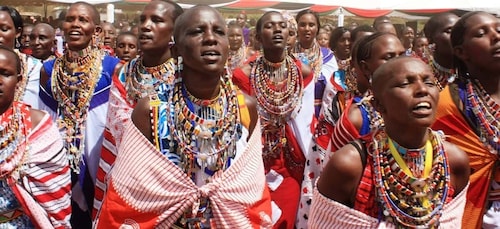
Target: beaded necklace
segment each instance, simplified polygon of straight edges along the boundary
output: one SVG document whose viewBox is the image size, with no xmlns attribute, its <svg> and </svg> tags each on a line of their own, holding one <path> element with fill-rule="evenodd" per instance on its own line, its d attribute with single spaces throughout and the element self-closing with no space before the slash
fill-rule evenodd
<svg viewBox="0 0 500 229">
<path fill-rule="evenodd" d="M 383 129 L 374 133 L 373 138 L 373 142 L 369 146 L 369 152 L 372 152 L 374 163 L 374 181 L 376 185 L 376 191 L 377 197 L 382 208 L 381 212 L 386 222 L 390 222 L 400 227 L 413 228 L 437 228 L 439 225 L 439 220 L 441 216 L 443 207 L 447 200 L 452 194 L 450 180 L 450 170 L 448 166 L 448 159 L 443 147 L 442 140 L 443 136 L 436 132 L 430 131 L 430 138 L 426 144 L 425 149 L 425 160 L 422 165 L 410 166 L 404 161 L 392 142 Z"/>
<path fill-rule="evenodd" d="M 431 54 L 429 57 L 429 64 L 431 67 L 434 73 L 438 87 L 441 91 L 448 84 L 453 82 L 456 78 L 456 73 L 455 69 L 449 69 L 442 66 L 438 64 L 435 60 Z"/>
<path fill-rule="evenodd" d="M 287 55 L 281 63 L 272 63 L 267 61 L 263 55 L 257 59 L 252 67 L 250 77 L 250 82 L 258 103 L 258 109 L 262 127 L 264 140 L 263 153 L 264 161 L 267 162 L 267 159 L 276 158 L 280 156 L 283 151 L 285 153 L 290 151 L 285 134 L 285 124 L 294 116 L 294 111 L 298 112 L 298 107 L 300 109 L 303 90 L 303 80 L 298 68 L 291 56 Z"/>
<path fill-rule="evenodd" d="M 26 158 L 27 160 L 29 146 L 28 145 L 28 135 L 31 130 L 31 121 L 28 117 L 29 113 L 29 108 L 21 103 L 14 102 L 10 109 L 9 109 L 1 115 L 0 128 L 0 179 L 4 179 L 8 176 L 13 176 L 17 179 L 23 169 Z"/>
<path fill-rule="evenodd" d="M 198 114 L 194 113 L 194 107 L 180 76 L 177 79 L 168 103 L 170 107 L 168 122 L 170 133 L 172 139 L 170 148 L 174 149 L 174 140 L 178 145 L 175 153 L 181 157 L 181 167 L 188 175 L 192 175 L 198 165 L 203 172 L 207 169 L 213 171 L 224 170 L 229 166 L 228 159 L 234 157 L 236 153 L 236 141 L 241 137 L 241 124 L 240 120 L 238 99 L 230 78 L 230 74 L 221 77 L 220 96 L 206 107 L 200 104 L 202 112 Z M 212 110 L 208 109 L 202 110 L 211 106 Z"/>
<path fill-rule="evenodd" d="M 22 101 L 24 96 L 29 79 L 28 80 L 29 76 L 30 75 L 34 68 L 32 68 L 29 72 L 28 69 L 28 60 L 29 56 L 25 54 L 20 52 L 16 49 L 13 50 L 18 54 L 19 58 L 21 61 L 21 73 L 22 77 L 21 81 L 17 84 L 16 91 L 14 97 L 14 101 Z"/>
<path fill-rule="evenodd" d="M 246 56 L 246 51 L 245 53 L 246 48 L 245 45 L 242 45 L 239 49 L 235 51 L 229 50 L 228 65 L 228 67 L 232 70 L 233 70 L 243 65 L 244 60 L 245 62 Z"/>
<path fill-rule="evenodd" d="M 102 68 L 103 51 L 96 49 L 89 49 L 81 52 L 87 55 L 75 58 L 71 62 L 67 58 L 72 53 L 67 53 L 63 56 L 55 60 L 54 66 L 51 79 L 52 91 L 55 99 L 58 103 L 58 107 L 57 112 L 59 117 L 57 121 L 60 130 L 63 134 L 63 139 L 65 139 L 65 147 L 69 153 L 70 166 L 75 172 L 79 173 L 79 166 L 85 145 L 85 129 L 89 106 L 94 93 L 95 88 L 100 79 Z M 78 67 L 72 68 L 76 65 Z"/>
<path fill-rule="evenodd" d="M 495 102 L 485 90 L 477 79 L 468 79 L 466 86 L 467 98 L 466 105 L 468 109 L 472 110 L 475 117 L 470 117 L 476 119 L 479 125 L 479 138 L 487 149 L 493 154 L 498 154 L 500 147 L 500 142 L 499 138 L 500 134 L 500 105 Z"/>
<path fill-rule="evenodd" d="M 314 40 L 311 47 L 309 48 L 303 48 L 299 42 L 296 43 L 295 52 L 298 53 L 303 53 L 306 55 L 308 62 L 314 73 L 314 82 L 318 82 L 317 81 L 320 75 L 321 69 L 323 62 L 323 57 L 320 46 L 316 40 Z"/>
<path fill-rule="evenodd" d="M 159 85 L 164 83 L 169 85 L 173 84 L 175 77 L 175 72 L 176 68 L 174 59 L 170 58 L 165 62 L 157 66 L 151 67 L 145 67 L 142 62 L 142 57 L 140 57 L 131 65 L 133 66 L 127 65 L 126 73 L 125 88 L 127 92 L 127 99 L 130 104 L 136 104 L 138 100 L 147 96 L 155 93 Z"/>
</svg>

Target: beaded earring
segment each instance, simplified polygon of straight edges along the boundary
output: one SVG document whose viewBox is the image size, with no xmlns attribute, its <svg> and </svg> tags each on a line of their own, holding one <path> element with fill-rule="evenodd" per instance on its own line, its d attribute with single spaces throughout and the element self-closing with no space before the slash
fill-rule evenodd
<svg viewBox="0 0 500 229">
<path fill-rule="evenodd" d="M 179 74 L 183 69 L 183 60 L 182 56 L 178 56 L 177 59 L 177 70 Z"/>
<path fill-rule="evenodd" d="M 21 46 L 21 45 L 18 39 L 16 37 L 15 42 L 15 49 L 19 49 Z"/>
<path fill-rule="evenodd" d="M 171 47 L 175 45 L 175 41 L 174 36 L 171 36 L 171 39 L 169 43 L 169 47 Z"/>
</svg>

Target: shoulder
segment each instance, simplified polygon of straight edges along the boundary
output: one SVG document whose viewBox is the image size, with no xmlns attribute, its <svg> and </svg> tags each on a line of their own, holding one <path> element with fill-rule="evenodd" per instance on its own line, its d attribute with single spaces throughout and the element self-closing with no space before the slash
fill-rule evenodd
<svg viewBox="0 0 500 229">
<path fill-rule="evenodd" d="M 450 171 L 452 176 L 452 182 L 455 189 L 455 195 L 461 192 L 462 189 L 465 188 L 468 183 L 469 179 L 470 171 L 469 160 L 467 154 L 457 146 L 455 144 L 445 141 L 442 143 L 448 157 L 448 163 L 450 167 Z"/>
<path fill-rule="evenodd" d="M 355 126 L 358 131 L 358 133 L 361 129 L 363 123 L 363 119 L 361 111 L 362 107 L 356 103 L 357 102 L 352 101 L 351 105 L 347 111 L 348 112 L 347 115 L 348 120 Z"/>
<path fill-rule="evenodd" d="M 328 162 L 323 169 L 323 170 L 317 184 L 318 190 L 325 196 L 331 199 L 348 206 L 351 205 L 363 172 L 363 165 L 360 153 L 352 144 L 348 144 L 343 147 L 334 153 L 333 153 Z"/>
<path fill-rule="evenodd" d="M 39 125 L 40 123 L 43 119 L 46 114 L 46 113 L 40 110 L 30 108 L 30 116 L 33 128 Z"/>
</svg>

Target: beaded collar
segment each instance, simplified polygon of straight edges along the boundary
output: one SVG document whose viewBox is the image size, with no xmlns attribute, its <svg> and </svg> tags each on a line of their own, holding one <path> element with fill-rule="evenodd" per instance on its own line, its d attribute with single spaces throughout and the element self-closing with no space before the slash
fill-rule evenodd
<svg viewBox="0 0 500 229">
<path fill-rule="evenodd" d="M 4 179 L 8 176 L 12 176 L 16 179 L 19 178 L 20 173 L 23 169 L 23 167 L 28 155 L 28 135 L 31 130 L 31 121 L 28 107 L 21 103 L 13 102 L 12 107 L 1 115 L 0 128 L 0 179 Z"/>
<path fill-rule="evenodd" d="M 231 50 L 229 51 L 228 66 L 231 70 L 233 70 L 241 66 L 245 60 L 246 58 L 246 46 L 244 45 L 242 45 L 238 50 L 234 51 Z"/>
<path fill-rule="evenodd" d="M 435 61 L 432 55 L 429 55 L 429 64 L 431 67 L 434 73 L 437 83 L 439 89 L 442 90 L 448 84 L 453 82 L 456 78 L 456 70 L 452 68 L 452 69 L 445 68 Z"/>
<path fill-rule="evenodd" d="M 304 53 L 307 58 L 308 62 L 308 63 L 311 67 L 314 73 L 314 82 L 318 82 L 317 81 L 320 75 L 321 69 L 323 62 L 323 57 L 320 46 L 316 40 L 314 40 L 311 47 L 309 48 L 303 48 L 299 42 L 296 43 L 295 52 L 298 53 Z"/>
<path fill-rule="evenodd" d="M 18 55 L 21 61 L 21 73 L 22 77 L 21 81 L 17 84 L 16 91 L 14 97 L 14 101 L 22 101 L 24 96 L 29 79 L 28 79 L 31 73 L 34 68 L 32 68 L 29 72 L 28 69 L 28 60 L 29 56 L 25 54 L 20 52 L 16 49 L 14 49 L 14 50 Z"/>
<path fill-rule="evenodd" d="M 140 57 L 130 66 L 132 62 L 126 66 L 125 72 L 126 72 L 125 88 L 127 92 L 127 99 L 130 104 L 136 104 L 138 100 L 147 96 L 155 93 L 159 85 L 164 83 L 169 84 L 173 84 L 175 77 L 176 64 L 173 58 L 169 58 L 166 62 L 157 66 L 151 67 L 145 67 L 142 63 L 142 57 Z"/>
<path fill-rule="evenodd" d="M 374 161 L 374 178 L 376 189 L 376 194 L 381 207 L 381 215 L 386 222 L 390 222 L 402 227 L 415 228 L 420 227 L 425 228 L 438 227 L 443 207 L 452 195 L 450 179 L 450 170 L 448 166 L 448 158 L 443 146 L 443 135 L 430 130 L 430 143 L 426 147 L 425 162 L 421 162 L 427 165 L 415 166 L 416 170 L 421 170 L 416 174 L 408 168 L 407 164 L 401 163 L 401 157 L 394 147 L 391 151 L 390 140 L 384 129 L 374 132 L 372 142 L 368 147 L 368 152 L 372 153 Z M 432 162 L 432 166 L 428 165 Z"/>
<path fill-rule="evenodd" d="M 80 66 L 84 66 L 88 64 L 93 57 L 94 49 L 92 46 L 89 46 L 84 49 L 76 51 L 72 51 L 68 49 L 66 51 L 63 57 L 65 60 L 64 64 L 67 69 L 76 69 Z"/>
<path fill-rule="evenodd" d="M 178 145 L 175 153 L 181 157 L 181 167 L 188 175 L 192 175 L 198 166 L 203 171 L 209 170 L 214 172 L 220 170 L 224 170 L 229 166 L 228 162 L 230 158 L 234 158 L 236 151 L 236 142 L 241 136 L 241 127 L 238 99 L 230 78 L 229 73 L 221 77 L 220 94 L 216 102 L 208 106 L 217 112 L 208 112 L 212 117 L 202 114 L 195 113 L 195 108 L 193 103 L 187 94 L 181 76 L 178 77 L 171 94 L 168 99 L 168 103 L 170 107 L 168 122 L 171 137 Z M 200 110 L 207 107 L 201 105 Z"/>
<path fill-rule="evenodd" d="M 94 93 L 95 88 L 101 76 L 102 67 L 103 51 L 93 48 L 90 52 L 84 51 L 85 55 L 74 60 L 77 62 L 70 62 L 66 55 L 56 59 L 54 65 L 51 78 L 52 91 L 54 98 L 58 103 L 58 110 L 57 108 L 58 117 L 57 121 L 60 131 L 64 133 L 63 136 L 65 147 L 69 153 L 70 166 L 75 172 L 79 173 L 79 166 L 85 145 L 85 129 L 89 106 Z M 76 68 L 69 68 L 76 65 Z"/>
<path fill-rule="evenodd" d="M 467 79 L 466 88 L 467 98 L 466 105 L 468 110 L 472 110 L 473 115 L 472 119 L 477 121 L 479 128 L 479 138 L 490 152 L 490 153 L 498 155 L 500 148 L 500 105 L 495 102 L 485 90 L 477 79 Z"/>
<path fill-rule="evenodd" d="M 264 56 L 259 57 L 252 66 L 250 77 L 250 82 L 258 103 L 258 110 L 262 127 L 263 129 L 262 134 L 264 139 L 263 156 L 265 164 L 273 163 L 269 160 L 281 157 L 283 153 L 288 162 L 295 162 L 290 158 L 291 150 L 285 135 L 285 124 L 300 110 L 303 91 L 303 79 L 294 60 L 291 55 L 286 55 L 285 59 L 279 63 L 272 63 L 266 60 Z"/>
</svg>

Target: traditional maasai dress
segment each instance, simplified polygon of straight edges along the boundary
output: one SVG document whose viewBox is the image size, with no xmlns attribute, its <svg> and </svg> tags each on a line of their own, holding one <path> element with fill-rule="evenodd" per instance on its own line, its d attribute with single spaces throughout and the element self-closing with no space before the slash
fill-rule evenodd
<svg viewBox="0 0 500 229">
<path fill-rule="evenodd" d="M 388 155 L 383 155 L 377 154 L 376 158 L 387 158 L 386 162 L 375 162 L 373 152 L 369 151 L 364 153 L 366 159 L 362 175 L 355 194 L 355 199 L 354 206 L 351 208 L 326 197 L 315 187 L 312 207 L 309 222 L 308 228 L 400 228 L 401 224 L 397 226 L 383 218 L 393 214 L 397 215 L 395 207 L 390 208 L 382 207 L 382 199 L 387 205 L 387 199 L 383 198 L 379 187 L 384 180 L 389 179 L 381 175 L 378 179 L 376 175 L 383 174 L 379 171 L 374 171 L 375 168 L 379 167 L 392 175 L 397 172 L 394 165 L 389 168 L 384 168 L 385 164 L 391 163 Z M 441 192 L 437 191 L 432 195 L 438 197 L 438 200 L 433 200 L 435 207 L 429 214 L 436 214 L 428 219 L 437 217 L 439 228 L 460 228 L 462 218 L 464 211 L 467 189 L 468 186 L 460 193 L 452 199 L 455 190 L 451 186 L 449 178 L 446 175 L 439 180 L 444 183 L 439 185 Z M 441 163 L 448 164 L 446 153 L 434 153 L 433 166 L 438 168 L 436 172 L 443 171 Z M 372 139 L 372 135 L 365 135 L 362 139 L 367 149 L 373 149 Z M 443 138 L 440 134 L 432 131 L 434 138 Z M 392 198 L 400 198 L 400 194 L 391 192 Z M 443 150 L 442 145 L 434 150 Z M 435 174 L 431 172 L 432 178 L 436 178 Z M 445 166 L 444 173 L 449 173 Z M 434 210 L 441 211 L 441 214 L 434 212 Z M 393 217 L 389 220 L 397 221 Z M 387 187 L 382 187 L 383 190 L 387 190 Z M 391 210 L 396 212 L 388 214 Z M 399 184 L 409 186 L 411 184 Z M 442 210 L 438 209 L 442 206 Z"/>
<path fill-rule="evenodd" d="M 103 56 L 102 63 L 102 70 L 98 79 L 91 99 L 89 103 L 84 136 L 84 150 L 81 163 L 79 165 L 79 174 L 73 174 L 73 193 L 72 198 L 79 208 L 84 212 L 92 210 L 94 195 L 94 185 L 102 147 L 103 135 L 108 107 L 109 92 L 112 79 L 112 75 L 116 66 L 119 62 L 119 59 L 108 56 Z M 59 110 L 59 105 L 54 94 L 52 84 L 52 80 L 48 80 L 45 87 L 40 87 L 40 109 L 47 110 L 55 121 L 62 118 L 62 114 Z M 55 61 L 59 59 L 44 62 L 43 67 L 48 76 L 52 76 Z M 61 130 L 61 134 L 65 136 L 65 132 Z M 65 58 L 64 56 L 59 58 Z"/>
<path fill-rule="evenodd" d="M 0 179 L 0 224 L 0 228 L 70 228 L 69 220 L 71 215 L 70 196 L 71 183 L 70 176 L 70 169 L 61 137 L 57 137 L 59 132 L 47 113 L 36 127 L 32 128 L 29 108 L 27 104 L 14 102 L 13 107 L 18 112 L 7 111 L 2 115 L 8 120 L 15 120 L 19 125 L 18 145 L 15 152 L 5 156 L 9 149 L 2 150 L 1 156 L 0 169 L 1 174 L 5 174 Z"/>
<path fill-rule="evenodd" d="M 23 77 L 19 84 L 18 83 L 18 88 L 16 92 L 16 101 L 22 101 L 29 105 L 33 108 L 38 109 L 39 88 L 40 70 L 43 64 L 39 60 L 31 56 L 16 51 L 16 52 L 21 60 L 22 69 L 21 73 Z"/>
<path fill-rule="evenodd" d="M 205 167 L 202 162 L 196 160 L 189 166 L 190 161 L 182 161 L 182 155 L 177 155 L 176 150 L 182 142 L 173 141 L 170 132 L 171 119 L 175 112 L 170 109 L 171 105 L 168 101 L 171 95 L 168 91 L 173 89 L 161 87 L 158 96 L 161 103 L 151 100 L 153 113 L 155 138 L 155 145 L 151 144 L 137 129 L 133 123 L 129 122 L 122 138 L 114 166 L 108 176 L 106 193 L 95 222 L 97 228 L 117 228 L 125 226 L 136 228 L 181 228 L 194 224 L 202 228 L 271 228 L 271 213 L 270 195 L 265 183 L 264 169 L 261 152 L 262 147 L 260 129 L 256 128 L 247 142 L 248 130 L 244 127 L 235 145 L 235 155 L 223 163 L 229 166 L 224 170 L 212 171 L 210 167 Z M 244 102 L 244 97 L 240 93 L 238 100 L 242 123 L 246 127 L 249 122 L 249 114 Z M 186 109 L 196 109 L 191 103 Z M 186 174 L 185 168 L 194 173 Z"/>
<path fill-rule="evenodd" d="M 451 84 L 441 92 L 438 106 L 436 122 L 432 125 L 434 129 L 441 130 L 447 135 L 447 140 L 457 145 L 468 154 L 471 171 L 467 202 L 464 215 L 462 228 L 493 228 L 498 227 L 500 219 L 500 202 L 499 187 L 494 186 L 495 182 L 500 183 L 499 158 L 498 152 L 490 151 L 483 141 L 478 137 L 480 127 L 480 123 L 473 113 L 473 106 L 468 100 L 472 95 L 467 92 L 467 84 L 458 81 L 457 84 Z"/>
<path fill-rule="evenodd" d="M 275 152 L 282 149 L 277 146 L 274 151 L 268 150 L 263 151 L 266 174 L 266 181 L 271 192 L 273 220 L 273 228 L 293 228 L 295 223 L 301 192 L 300 186 L 302 182 L 305 164 L 305 157 L 304 152 L 306 149 L 301 147 L 300 142 L 307 142 L 308 139 L 297 139 L 302 136 L 311 137 L 310 133 L 311 131 L 309 126 L 313 119 L 313 114 L 312 109 L 309 110 L 303 109 L 305 102 L 301 99 L 290 118 L 284 126 L 285 130 L 286 143 L 281 152 Z M 232 79 L 234 83 L 246 93 L 255 96 L 255 91 L 252 86 L 252 80 L 240 69 L 235 69 Z M 287 72 L 298 71 L 298 77 L 302 78 L 302 65 L 301 61 L 297 59 L 293 59 L 295 64 L 290 66 L 298 69 L 288 69 Z M 313 77 L 312 73 L 303 80 L 303 85 L 312 85 Z M 272 143 L 266 142 L 265 133 L 262 138 L 264 145 Z M 274 117 L 270 116 L 271 122 L 276 121 Z M 312 97 L 308 96 L 310 100 L 306 102 L 312 102 Z M 264 124 L 261 131 L 266 131 Z M 253 74 L 259 74 L 256 69 Z M 250 63 L 252 67 L 256 63 Z M 261 121 L 262 125 L 266 121 Z M 270 125 L 272 129 L 275 125 Z M 267 115 L 261 115 L 262 118 Z M 313 95 L 310 91 L 309 95 Z M 279 132 L 274 134 L 278 135 Z"/>
<path fill-rule="evenodd" d="M 317 66 L 310 61 L 307 62 L 315 73 L 314 80 L 308 84 L 304 83 L 303 105 L 302 110 L 311 110 L 314 117 L 311 122 L 304 121 L 297 128 L 301 129 L 301 134 L 299 144 L 304 150 L 306 161 L 303 180 L 301 186 L 301 196 L 298 213 L 297 212 L 296 228 L 307 228 L 307 222 L 312 196 L 313 187 L 317 178 L 323 167 L 324 152 L 317 146 L 315 134 L 319 124 L 325 120 L 325 115 L 326 111 L 331 109 L 332 105 L 331 101 L 336 94 L 335 88 L 332 84 L 332 77 L 334 72 L 338 70 L 338 66 L 337 61 L 332 51 L 327 48 L 321 47 L 320 52 L 321 64 Z M 308 116 L 306 113 L 304 116 Z"/>
<path fill-rule="evenodd" d="M 173 83 L 175 76 L 175 64 L 172 58 L 165 63 L 167 71 L 159 74 L 162 78 L 161 80 L 156 78 L 150 74 L 144 73 L 139 77 L 136 71 L 138 67 L 136 65 L 141 64 L 139 58 L 135 58 L 124 65 L 119 74 L 114 76 L 110 91 L 108 110 L 106 125 L 104 132 L 103 146 L 95 183 L 95 190 L 94 207 L 92 215 L 94 217 L 100 207 L 106 188 L 106 177 L 111 169 L 116 157 L 117 151 L 117 147 L 121 142 L 122 135 L 126 125 L 130 121 L 131 114 L 135 105 L 140 98 L 147 96 L 152 92 L 156 92 L 162 82 L 169 84 Z"/>
</svg>

